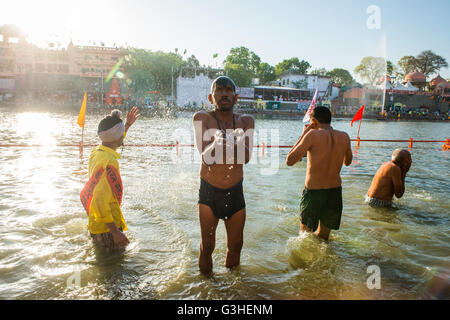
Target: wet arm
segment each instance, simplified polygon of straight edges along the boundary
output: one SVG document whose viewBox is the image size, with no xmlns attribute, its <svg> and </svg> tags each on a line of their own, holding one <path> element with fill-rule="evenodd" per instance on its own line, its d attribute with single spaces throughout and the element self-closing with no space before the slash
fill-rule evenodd
<svg viewBox="0 0 450 320">
<path fill-rule="evenodd" d="M 310 148 L 311 146 L 311 135 L 308 131 L 307 133 L 301 136 L 299 140 L 295 145 L 290 151 L 286 159 L 286 163 L 288 166 L 292 166 L 298 162 L 302 160 L 302 159 Z"/>
<path fill-rule="evenodd" d="M 401 198 L 403 196 L 405 189 L 405 175 L 403 175 L 401 170 L 400 167 L 396 166 L 392 168 L 392 176 L 394 189 L 394 193 L 397 198 Z"/>
<path fill-rule="evenodd" d="M 250 161 L 252 153 L 253 145 L 253 137 L 255 125 L 254 118 L 250 116 L 246 118 L 246 125 L 244 129 L 245 133 L 245 162 L 243 163 L 247 164 Z M 239 146 L 235 145 L 235 153 L 233 154 L 237 155 L 238 153 L 238 147 Z"/>
<path fill-rule="evenodd" d="M 207 125 L 207 115 L 203 112 L 197 112 L 193 117 L 194 136 L 195 142 L 197 149 L 201 156 L 202 162 L 208 165 L 204 160 L 205 156 L 209 156 L 214 157 L 215 150 L 215 146 L 210 139 L 204 139 L 204 136 L 208 129 L 206 123 Z"/>
<path fill-rule="evenodd" d="M 351 165 L 353 157 L 353 155 L 351 147 L 350 139 L 348 135 L 347 136 L 347 140 L 346 145 L 347 143 L 347 149 L 344 158 L 344 165 L 347 166 Z"/>
</svg>

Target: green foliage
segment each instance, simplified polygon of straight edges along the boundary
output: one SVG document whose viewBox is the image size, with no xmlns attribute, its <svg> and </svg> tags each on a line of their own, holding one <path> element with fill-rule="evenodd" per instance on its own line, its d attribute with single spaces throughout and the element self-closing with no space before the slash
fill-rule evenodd
<svg viewBox="0 0 450 320">
<path fill-rule="evenodd" d="M 292 83 L 296 89 L 307 89 L 308 83 L 307 79 L 302 79 L 304 80 L 292 81 Z"/>
<path fill-rule="evenodd" d="M 259 66 L 257 76 L 259 78 L 261 86 L 263 84 L 267 84 L 272 81 L 276 80 L 275 68 L 267 63 L 261 63 Z"/>
<path fill-rule="evenodd" d="M 326 76 L 328 71 L 324 68 L 320 68 L 312 70 L 308 73 L 311 75 L 313 75 Z"/>
<path fill-rule="evenodd" d="M 172 67 L 175 80 L 179 73 L 180 67 L 183 63 L 182 57 L 176 53 L 167 53 L 159 51 L 153 52 L 149 50 L 139 49 L 131 49 L 129 61 L 126 65 L 126 72 L 133 83 L 149 84 L 154 82 L 154 88 L 150 88 L 146 90 L 156 90 L 161 91 L 162 94 L 167 95 L 171 95 L 172 73 Z M 151 75 L 154 77 L 152 81 Z M 148 80 L 148 82 L 144 82 L 144 80 Z"/>
<path fill-rule="evenodd" d="M 381 57 L 375 57 L 369 56 L 362 59 L 360 64 L 354 69 L 355 73 L 359 75 L 362 79 L 367 81 L 370 85 L 375 85 L 377 80 L 381 77 L 385 75 L 386 71 L 386 60 Z"/>
<path fill-rule="evenodd" d="M 396 75 L 400 77 L 404 77 L 408 74 L 414 71 L 417 67 L 417 62 L 415 57 L 413 56 L 403 56 L 398 62 L 399 69 Z"/>
<path fill-rule="evenodd" d="M 417 69 L 428 77 L 429 76 L 438 72 L 442 68 L 447 68 L 448 66 L 446 59 L 436 54 L 430 50 L 426 50 L 419 54 L 416 58 L 416 63 Z"/>
<path fill-rule="evenodd" d="M 228 76 L 232 79 L 238 87 L 246 87 L 250 86 L 253 78 L 254 77 L 252 71 L 248 70 L 247 70 L 240 65 L 238 64 L 226 64 L 225 67 L 225 71 Z"/>
<path fill-rule="evenodd" d="M 416 57 L 412 56 L 405 56 L 401 58 L 398 62 L 400 69 L 398 72 L 398 75 L 404 77 L 408 74 L 412 72 L 416 69 L 428 77 L 433 74 L 437 73 L 443 68 L 447 68 L 448 64 L 445 58 L 436 54 L 430 50 L 427 50 L 422 52 L 418 55 Z"/>
<path fill-rule="evenodd" d="M 289 71 L 301 74 L 306 74 L 308 69 L 312 67 L 311 66 L 308 62 L 303 60 L 301 61 L 296 57 L 293 58 L 284 60 L 275 66 L 275 72 L 277 76 L 281 76 L 284 72 Z"/>
<path fill-rule="evenodd" d="M 134 96 L 141 98 L 147 96 L 146 91 L 151 91 L 156 90 L 156 83 L 155 79 L 153 75 L 150 71 L 141 69 L 136 69 L 138 70 L 133 70 L 131 74 L 128 75 L 131 80 L 129 87 L 133 88 Z"/>
<path fill-rule="evenodd" d="M 232 48 L 229 54 L 224 61 L 224 65 L 225 73 L 231 78 L 235 81 L 236 85 L 241 87 L 250 86 L 253 78 L 259 77 L 259 72 L 262 70 L 264 77 L 270 77 L 270 70 L 268 70 L 266 66 L 263 66 L 263 69 L 260 69 L 261 61 L 260 57 L 252 51 L 245 47 L 240 47 Z"/>
<path fill-rule="evenodd" d="M 354 82 L 354 80 L 350 72 L 344 69 L 338 68 L 336 68 L 326 73 L 326 76 L 329 76 L 333 82 L 342 86 L 347 86 Z"/>
<path fill-rule="evenodd" d="M 395 66 L 394 65 L 391 61 L 388 60 L 386 63 L 386 71 L 387 75 L 392 76 L 394 73 Z"/>
<path fill-rule="evenodd" d="M 224 62 L 224 66 L 234 65 L 238 65 L 242 69 L 249 71 L 256 77 L 261 60 L 259 56 L 252 51 L 245 47 L 241 46 L 241 47 L 232 48 L 229 54 Z"/>
</svg>

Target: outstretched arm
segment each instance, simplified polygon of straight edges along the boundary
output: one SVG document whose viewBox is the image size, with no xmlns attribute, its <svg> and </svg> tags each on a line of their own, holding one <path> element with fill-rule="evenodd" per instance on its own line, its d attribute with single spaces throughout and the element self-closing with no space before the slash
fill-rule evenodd
<svg viewBox="0 0 450 320">
<path fill-rule="evenodd" d="M 125 132 L 129 131 L 128 130 L 140 116 L 139 110 L 137 107 L 133 107 L 127 114 L 125 128 Z"/>
</svg>

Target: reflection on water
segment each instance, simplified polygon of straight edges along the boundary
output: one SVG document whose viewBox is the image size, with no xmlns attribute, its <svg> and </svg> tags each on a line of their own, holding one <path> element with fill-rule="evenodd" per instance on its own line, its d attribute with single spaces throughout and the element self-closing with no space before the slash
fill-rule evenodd
<svg viewBox="0 0 450 320">
<path fill-rule="evenodd" d="M 353 164 L 342 171 L 343 181 L 344 211 L 340 230 L 332 233 L 328 243 L 307 234 L 299 233 L 299 204 L 307 166 L 303 161 L 293 168 L 286 167 L 284 163 L 288 149 L 266 149 L 264 155 L 256 149 L 250 164 L 245 167 L 244 190 L 248 207 L 241 266 L 231 271 L 225 268 L 226 234 L 223 224 L 218 226 L 213 277 L 207 278 L 199 275 L 197 263 L 200 238 L 197 214 L 199 157 L 195 149 L 181 148 L 177 157 L 174 149 L 123 147 L 120 163 L 124 187 L 124 215 L 129 227 L 128 235 L 131 242 L 125 251 L 116 255 L 104 255 L 92 246 L 86 227 L 87 220 L 79 199 L 79 193 L 87 178 L 88 148 L 80 161 L 77 148 L 61 148 L 57 144 L 76 144 L 80 139 L 80 129 L 76 124 L 76 114 L 20 113 L 2 110 L 0 136 L 5 144 L 44 144 L 41 148 L 0 148 L 0 215 L 0 298 L 33 299 L 279 299 L 317 298 L 328 299 L 428 298 L 443 288 L 441 275 L 448 271 L 449 234 L 449 153 L 441 151 L 439 144 L 416 144 L 412 150 L 413 165 L 406 179 L 407 187 L 403 198 L 396 201 L 396 209 L 375 209 L 364 205 L 364 196 L 378 167 L 390 158 L 392 151 L 408 144 L 364 143 L 354 153 Z M 127 135 L 127 142 L 131 144 L 154 143 L 193 143 L 191 120 L 189 115 L 176 119 L 140 119 Z M 360 138 L 385 139 L 424 139 L 449 138 L 450 130 L 447 123 L 391 123 L 366 121 Z M 301 120 L 256 119 L 256 130 L 278 130 L 279 144 L 287 145 L 295 143 L 301 130 Z M 369 265 L 378 265 L 382 271 L 381 290 L 369 290 L 366 285 Z M 87 116 L 85 144 L 97 143 L 95 132 L 100 116 Z M 355 137 L 356 133 L 347 120 L 335 120 L 333 126 Z M 257 143 L 271 144 L 271 134 L 259 134 Z M 80 286 L 68 286 L 68 279 L 75 279 L 79 274 Z"/>
</svg>

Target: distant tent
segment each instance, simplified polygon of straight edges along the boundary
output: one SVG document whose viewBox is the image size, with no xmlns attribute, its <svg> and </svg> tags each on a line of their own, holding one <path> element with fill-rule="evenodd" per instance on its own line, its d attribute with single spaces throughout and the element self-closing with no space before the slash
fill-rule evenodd
<svg viewBox="0 0 450 320">
<path fill-rule="evenodd" d="M 403 85 L 402 85 L 400 81 L 397 81 L 394 87 L 394 90 L 404 91 L 408 91 L 409 89 Z"/>
<path fill-rule="evenodd" d="M 410 91 L 418 91 L 419 89 L 413 86 L 409 80 L 406 85 L 406 88 Z"/>
<path fill-rule="evenodd" d="M 377 89 L 380 89 L 385 90 L 383 89 L 389 90 L 393 89 L 393 88 L 392 84 L 388 81 L 386 81 L 384 82 L 379 85 L 377 85 Z"/>
</svg>

